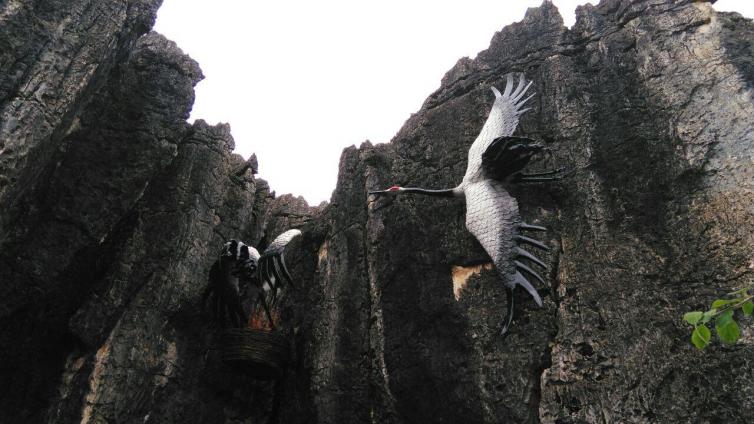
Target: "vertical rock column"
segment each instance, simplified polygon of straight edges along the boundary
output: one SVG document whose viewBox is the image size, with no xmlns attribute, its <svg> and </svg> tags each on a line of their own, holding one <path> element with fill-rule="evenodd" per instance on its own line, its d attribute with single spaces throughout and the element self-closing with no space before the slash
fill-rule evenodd
<svg viewBox="0 0 754 424">
<path fill-rule="evenodd" d="M 24 2 L 15 0 L 2 3 L 0 10 L 0 198 L 0 238 L 7 230 L 8 221 L 13 215 L 8 213 L 17 203 L 20 195 L 33 185 L 69 130 L 73 121 L 95 92 L 104 85 L 112 68 L 130 53 L 138 37 L 147 32 L 153 23 L 160 0 L 133 0 L 118 2 L 100 2 L 85 0 L 67 1 Z"/>
<path fill-rule="evenodd" d="M 12 211 L 4 210 L 3 217 L 9 224 L 0 241 L 0 294 L 0 321 L 5 329 L 0 336 L 4 342 L 16 347 L 3 352 L 3 374 L 14 385 L 0 399 L 11 401 L 17 397 L 45 402 L 68 349 L 78 341 L 67 332 L 66 323 L 78 306 L 96 286 L 99 271 L 119 259 L 111 252 L 105 253 L 104 241 L 116 237 L 136 219 L 133 208 L 151 182 L 173 159 L 188 129 L 186 121 L 193 99 L 193 85 L 202 77 L 198 65 L 181 53 L 173 43 L 154 33 L 143 37 L 125 57 L 125 61 L 112 68 L 106 76 L 108 82 L 98 90 L 87 107 L 77 111 L 74 122 L 48 162 L 25 165 L 38 168 L 39 179 L 27 182 Z M 23 408 L 9 408 L 23 414 Z"/>
</svg>

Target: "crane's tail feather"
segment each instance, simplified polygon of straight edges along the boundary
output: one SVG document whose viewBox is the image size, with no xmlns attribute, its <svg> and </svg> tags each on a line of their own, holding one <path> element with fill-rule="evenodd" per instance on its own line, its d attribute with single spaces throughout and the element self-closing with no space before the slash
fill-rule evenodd
<svg viewBox="0 0 754 424">
<path fill-rule="evenodd" d="M 523 271 L 528 274 L 537 279 L 540 283 L 545 284 L 546 284 L 545 280 L 537 273 L 529 267 L 519 261 L 514 261 L 516 267 L 519 271 Z"/>
<path fill-rule="evenodd" d="M 275 282 L 275 288 L 282 284 L 283 280 L 281 276 L 281 272 L 279 268 L 278 263 L 275 257 L 274 256 L 270 262 L 270 269 L 271 273 L 274 278 Z"/>
<path fill-rule="evenodd" d="M 296 288 L 289 272 L 285 264 L 284 257 L 286 246 L 296 237 L 301 235 L 301 230 L 293 229 L 285 232 L 276 237 L 264 252 L 259 259 L 259 269 L 258 274 L 262 283 L 267 283 L 274 292 L 287 281 L 294 289 Z"/>
<path fill-rule="evenodd" d="M 504 338 L 507 334 L 513 319 L 514 311 L 514 287 L 506 287 L 507 301 L 507 310 L 505 319 L 502 324 L 501 329 L 500 335 Z"/>
<path fill-rule="evenodd" d="M 523 287 L 532 297 L 538 306 L 542 307 L 543 304 L 538 292 L 524 276 L 518 271 L 516 271 L 514 279 L 515 285 Z"/>
<path fill-rule="evenodd" d="M 547 269 L 547 265 L 542 261 L 538 258 L 533 255 L 529 252 L 519 247 L 515 247 L 516 256 L 518 257 L 527 259 L 543 268 Z"/>
<path fill-rule="evenodd" d="M 276 303 L 278 293 L 282 284 L 282 280 L 277 269 L 275 265 L 275 261 L 273 259 L 269 267 L 271 273 L 274 280 L 275 285 L 270 287 L 269 297 L 271 305 Z"/>
<path fill-rule="evenodd" d="M 521 229 L 526 230 L 541 231 L 545 231 L 548 229 L 544 228 L 546 227 L 522 223 L 517 226 Z"/>
<path fill-rule="evenodd" d="M 281 267 L 283 276 L 294 289 L 296 289 L 296 287 L 290 274 L 285 263 L 284 257 L 282 255 L 277 258 L 277 259 Z"/>
<path fill-rule="evenodd" d="M 518 285 L 522 285 L 534 299 L 540 307 L 543 304 L 537 291 L 521 273 L 523 272 L 539 281 L 543 285 L 547 284 L 543 277 L 541 276 L 530 267 L 515 259 L 514 264 L 517 270 L 514 282 Z M 516 246 L 514 252 L 516 257 L 526 259 L 546 270 L 547 266 L 544 262 L 523 248 Z M 551 250 L 546 244 L 538 240 L 519 234 L 514 236 L 517 244 L 525 243 L 545 251 Z M 519 223 L 518 230 L 546 231 L 545 227 L 523 223 Z"/>
<path fill-rule="evenodd" d="M 526 243 L 543 250 L 546 251 L 550 251 L 549 247 L 543 243 L 537 240 L 524 236 L 520 235 L 516 235 L 515 238 L 518 242 L 521 242 Z"/>
</svg>

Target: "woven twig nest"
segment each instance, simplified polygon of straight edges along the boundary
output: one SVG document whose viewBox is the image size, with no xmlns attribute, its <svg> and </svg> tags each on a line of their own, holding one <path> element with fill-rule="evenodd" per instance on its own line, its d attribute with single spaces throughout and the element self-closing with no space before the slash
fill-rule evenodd
<svg viewBox="0 0 754 424">
<path fill-rule="evenodd" d="M 226 329 L 221 335 L 220 342 L 221 357 L 224 363 L 261 379 L 274 379 L 280 376 L 288 360 L 289 350 L 288 340 L 283 335 L 276 331 L 262 330 L 247 328 Z"/>
</svg>

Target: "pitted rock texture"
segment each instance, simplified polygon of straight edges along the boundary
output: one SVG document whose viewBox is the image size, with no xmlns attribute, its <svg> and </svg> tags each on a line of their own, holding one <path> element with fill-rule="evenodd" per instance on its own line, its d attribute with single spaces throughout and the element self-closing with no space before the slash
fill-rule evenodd
<svg viewBox="0 0 754 424">
<path fill-rule="evenodd" d="M 305 345 L 311 356 L 312 403 L 319 422 L 548 422 L 749 422 L 754 416 L 752 321 L 744 318 L 745 335 L 738 344 L 697 352 L 689 342 L 689 329 L 681 320 L 682 313 L 708 304 L 714 297 L 751 280 L 754 245 L 754 141 L 751 67 L 752 23 L 733 13 L 716 13 L 708 3 L 684 1 L 609 1 L 579 8 L 576 26 L 567 30 L 554 6 L 546 2 L 494 36 L 490 48 L 473 59 L 462 59 L 388 145 L 364 145 L 344 151 L 338 186 L 331 203 L 310 233 L 307 248 L 318 254 L 316 267 L 309 266 L 308 303 L 326 305 L 319 310 L 299 312 Z M 368 191 L 393 185 L 448 188 L 460 183 L 466 164 L 466 153 L 482 125 L 493 99 L 489 86 L 502 87 L 507 72 L 524 72 L 534 83 L 533 109 L 524 115 L 517 133 L 542 140 L 553 150 L 531 166 L 532 170 L 565 166 L 572 171 L 562 183 L 522 186 L 516 193 L 524 220 L 551 228 L 544 238 L 555 249 L 548 258 L 552 293 L 541 310 L 520 293 L 512 333 L 505 341 L 496 336 L 505 306 L 504 292 L 493 270 L 470 277 L 456 302 L 451 274 L 454 266 L 482 265 L 490 260 L 464 228 L 464 206 L 460 201 L 404 196 L 383 210 L 363 203 Z"/>
<path fill-rule="evenodd" d="M 676 423 L 750 422 L 754 415 L 754 322 L 742 320 L 743 339 L 733 346 L 714 344 L 702 354 L 693 349 L 681 314 L 708 304 L 715 296 L 752 279 L 754 237 L 754 144 L 752 87 L 754 24 L 736 14 L 716 13 L 708 3 L 679 0 L 608 0 L 578 9 L 576 26 L 568 30 L 552 3 L 528 10 L 525 19 L 501 30 L 475 59 L 462 58 L 389 144 L 349 147 L 342 154 L 337 187 L 329 204 L 313 208 L 293 195 L 278 196 L 235 154 L 229 126 L 185 123 L 202 71 L 171 42 L 148 30 L 158 2 L 132 1 L 119 3 L 10 1 L 0 5 L 0 211 L 0 343 L 0 382 L 0 422 L 269 423 L 276 392 L 283 423 Z M 402 196 L 382 210 L 366 193 L 394 184 L 441 189 L 459 184 L 465 170 L 467 151 L 483 124 L 493 99 L 489 86 L 502 87 L 507 72 L 524 72 L 537 92 L 516 133 L 544 141 L 550 148 L 529 169 L 570 168 L 568 179 L 514 190 L 524 220 L 551 229 L 540 237 L 551 246 L 544 308 L 537 308 L 524 292 L 517 295 L 516 320 L 506 340 L 496 336 L 506 306 L 503 287 L 482 248 L 464 227 L 465 206 L 461 200 Z M 290 337 L 292 361 L 280 385 L 257 381 L 220 363 L 217 332 L 200 303 L 207 273 L 223 240 L 239 238 L 263 249 L 276 235 L 293 226 L 304 231 L 288 248 L 286 259 L 299 289 L 286 291 L 281 330 Z M 459 270 L 476 270 L 459 283 Z"/>
<path fill-rule="evenodd" d="M 0 173 L 4 179 L 0 235 L 0 340 L 7 347 L 0 354 L 0 422 L 207 422 L 267 417 L 270 402 L 268 385 L 260 385 L 221 366 L 214 338 L 218 332 L 202 311 L 201 296 L 209 267 L 223 242 L 230 238 L 261 239 L 268 219 L 287 226 L 286 219 L 268 211 L 277 201 L 264 181 L 255 179 L 242 158 L 231 153 L 234 145 L 228 125 L 209 126 L 201 120 L 186 124 L 194 97 L 193 86 L 203 77 L 197 64 L 181 52 L 174 43 L 155 33 L 142 34 L 151 26 L 158 3 L 134 2 L 112 5 L 93 2 L 12 2 L 3 4 L 0 42 L 14 47 L 1 53 L 18 57 L 1 63 L 10 67 L 2 78 L 2 148 Z M 307 219 L 308 207 L 297 200 L 281 204 L 293 204 L 299 226 Z M 28 91 L 37 86 L 46 86 L 50 92 Z"/>
<path fill-rule="evenodd" d="M 124 59 L 133 48 L 138 36 L 148 31 L 153 23 L 159 0 L 131 0 L 118 2 L 66 1 L 26 1 L 10 0 L 0 6 L 0 73 L 3 77 L 0 83 L 0 213 L 2 226 L 9 219 L 8 208 L 17 204 L 19 196 L 35 182 L 56 150 L 61 146 L 61 140 L 70 129 L 83 104 L 91 98 L 92 92 L 104 84 L 111 69 Z"/>
</svg>

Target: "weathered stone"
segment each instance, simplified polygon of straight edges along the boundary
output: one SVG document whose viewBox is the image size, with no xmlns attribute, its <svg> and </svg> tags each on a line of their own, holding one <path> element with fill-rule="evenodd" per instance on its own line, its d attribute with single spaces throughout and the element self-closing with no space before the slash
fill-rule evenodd
<svg viewBox="0 0 754 424">
<path fill-rule="evenodd" d="M 72 126 L 83 105 L 89 102 L 93 92 L 104 85 L 112 68 L 130 53 L 137 38 L 152 26 L 160 0 L 131 0 L 119 2 L 63 1 L 56 0 L 39 2 L 11 0 L 0 5 L 0 121 L 0 235 L 5 231 L 5 222 L 9 219 L 8 208 L 16 205 L 21 194 L 36 181 Z"/>
<path fill-rule="evenodd" d="M 735 14 L 714 12 L 708 3 L 679 0 L 608 0 L 578 8 L 575 27 L 567 29 L 549 1 L 495 35 L 489 48 L 474 59 L 462 58 L 389 144 L 354 146 L 344 150 L 332 203 L 313 208 L 292 195 L 275 196 L 267 182 L 254 178 L 255 159 L 234 155 L 229 126 L 185 123 L 201 71 L 174 44 L 147 30 L 156 5 L 147 1 L 108 5 L 79 2 L 6 2 L 0 10 L 0 266 L 0 344 L 13 347 L 0 352 L 0 422 L 270 422 L 276 388 L 223 366 L 218 353 L 217 328 L 202 309 L 201 298 L 208 269 L 223 241 L 237 237 L 263 249 L 279 233 L 294 226 L 304 231 L 287 249 L 286 260 L 299 289 L 285 291 L 281 330 L 291 338 L 292 362 L 278 391 L 281 423 L 539 422 L 749 422 L 754 416 L 754 324 L 744 319 L 742 340 L 732 347 L 715 344 L 701 354 L 690 345 L 682 314 L 751 279 L 754 238 L 753 24 Z M 493 98 L 489 86 L 501 87 L 505 73 L 524 71 L 537 91 L 517 133 L 542 140 L 552 149 L 531 166 L 532 170 L 568 166 L 572 171 L 563 182 L 516 189 L 524 220 L 549 227 L 551 294 L 541 309 L 520 294 L 512 333 L 505 339 L 496 336 L 505 307 L 504 291 L 483 250 L 465 228 L 463 201 L 403 196 L 384 209 L 368 199 L 367 191 L 395 184 L 433 188 L 453 187 L 462 180 L 468 148 L 484 122 Z"/>
<path fill-rule="evenodd" d="M 525 19 L 496 34 L 489 49 L 458 64 L 389 145 L 346 150 L 341 165 L 341 177 L 331 204 L 319 219 L 324 231 L 311 303 L 325 305 L 320 312 L 301 312 L 301 326 L 313 321 L 315 336 L 304 344 L 311 350 L 313 401 L 320 422 L 360 422 L 365 410 L 380 421 L 427 422 L 713 422 L 745 422 L 754 416 L 751 329 L 734 348 L 718 346 L 701 355 L 688 343 L 689 331 L 680 318 L 685 311 L 703 306 L 716 295 L 751 279 L 754 211 L 752 151 L 751 42 L 752 23 L 733 14 L 715 13 L 708 4 L 682 1 L 614 1 L 580 8 L 577 25 L 568 31 L 551 3 L 529 11 Z M 533 81 L 538 93 L 520 125 L 519 133 L 544 140 L 553 150 L 531 168 L 566 166 L 574 171 L 563 183 L 523 188 L 517 193 L 525 220 L 547 226 L 549 243 L 557 248 L 550 258 L 554 295 L 539 310 L 521 295 L 513 332 L 505 341 L 496 336 L 505 303 L 501 285 L 492 271 L 470 277 L 456 302 L 451 274 L 452 266 L 469 267 L 489 260 L 463 226 L 464 207 L 459 201 L 401 197 L 389 207 L 369 214 L 358 201 L 369 190 L 395 184 L 433 188 L 454 187 L 464 174 L 466 152 L 481 127 L 492 99 L 489 85 L 501 86 L 504 73 L 521 70 Z"/>
<path fill-rule="evenodd" d="M 185 121 L 193 101 L 193 86 L 201 76 L 197 65 L 181 53 L 174 44 L 155 34 L 149 34 L 136 43 L 125 62 L 113 68 L 109 76 L 110 81 L 74 119 L 76 124 L 60 142 L 50 161 L 44 165 L 37 182 L 24 187 L 15 204 L 5 208 L 9 224 L 0 238 L 0 281 L 0 318 L 8 328 L 8 340 L 3 333 L 3 343 L 30 344 L 15 351 L 4 351 L 3 363 L 8 364 L 6 375 L 20 387 L 25 379 L 32 386 L 49 383 L 35 380 L 36 373 L 57 372 L 63 358 L 54 346 L 76 344 L 66 333 L 65 324 L 70 314 L 96 284 L 96 270 L 119 259 L 104 253 L 102 243 L 136 219 L 132 209 L 154 177 L 173 160 L 177 147 L 188 127 Z M 31 379 L 24 376 L 29 372 L 21 363 L 37 368 Z M 16 394 L 33 398 L 45 398 L 39 394 L 33 395 L 21 391 Z M 46 331 L 34 331 L 41 326 Z"/>
</svg>

